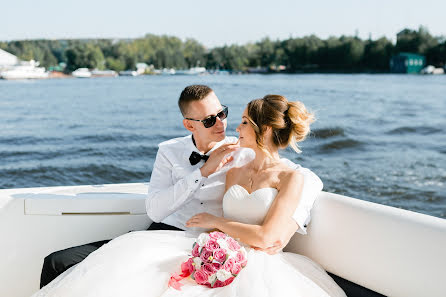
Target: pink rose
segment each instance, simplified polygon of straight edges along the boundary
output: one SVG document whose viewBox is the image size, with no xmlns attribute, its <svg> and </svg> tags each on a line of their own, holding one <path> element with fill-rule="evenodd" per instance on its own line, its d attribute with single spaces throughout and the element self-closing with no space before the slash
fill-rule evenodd
<svg viewBox="0 0 446 297">
<path fill-rule="evenodd" d="M 223 249 L 216 249 L 213 254 L 214 260 L 220 263 L 224 263 L 224 262 L 226 259 L 226 251 Z"/>
<path fill-rule="evenodd" d="M 224 282 L 219 281 L 221 280 L 216 280 L 216 282 L 214 284 L 213 288 L 216 288 L 225 286 Z"/>
<path fill-rule="evenodd" d="M 230 277 L 232 278 L 228 278 L 224 283 L 224 286 L 231 284 L 235 277 Z"/>
<path fill-rule="evenodd" d="M 232 258 L 231 258 L 227 260 L 226 261 L 223 266 L 223 270 L 224 269 L 229 272 L 232 272 L 233 267 L 235 263 L 235 260 Z"/>
<path fill-rule="evenodd" d="M 215 270 L 219 270 L 221 268 L 222 264 L 217 262 L 213 262 L 212 265 Z"/>
<path fill-rule="evenodd" d="M 231 274 L 232 273 L 237 275 L 241 271 L 242 267 L 240 264 L 236 263 L 235 263 L 232 268 L 231 270 Z"/>
<path fill-rule="evenodd" d="M 213 254 L 212 252 L 207 250 L 208 249 L 203 248 L 201 252 L 201 253 L 200 257 L 203 262 L 207 263 L 212 262 L 212 258 Z"/>
<path fill-rule="evenodd" d="M 192 256 L 195 257 L 199 257 L 200 255 L 199 248 L 200 248 L 199 244 L 195 244 L 192 250 Z"/>
<path fill-rule="evenodd" d="M 226 234 L 218 231 L 213 231 L 215 232 L 212 232 L 208 235 L 212 238 L 216 240 L 220 238 L 224 238 L 222 239 L 226 238 Z"/>
<path fill-rule="evenodd" d="M 213 251 L 220 248 L 220 246 L 217 242 L 216 239 L 211 239 L 207 241 L 205 245 L 205 248 L 210 251 Z"/>
<path fill-rule="evenodd" d="M 244 253 L 242 251 L 238 251 L 235 258 L 236 262 L 238 262 L 241 266 L 242 264 L 242 267 L 246 265 L 247 260 Z"/>
<path fill-rule="evenodd" d="M 181 264 L 181 268 L 182 272 L 181 276 L 187 277 L 188 276 L 193 272 L 194 268 L 193 264 L 192 266 L 193 260 L 192 258 L 189 258 L 188 261 L 185 262 Z"/>
<path fill-rule="evenodd" d="M 204 271 L 207 275 L 211 275 L 215 272 L 214 267 L 210 264 L 205 264 L 203 265 L 202 266 L 202 271 Z"/>
<path fill-rule="evenodd" d="M 226 240 L 228 244 L 228 246 L 231 250 L 236 251 L 240 249 L 240 246 L 238 242 L 232 238 L 230 237 L 229 236 Z"/>
<path fill-rule="evenodd" d="M 208 276 L 204 271 L 200 269 L 201 270 L 197 270 L 194 275 L 195 281 L 199 284 L 205 284 L 208 280 Z"/>
</svg>

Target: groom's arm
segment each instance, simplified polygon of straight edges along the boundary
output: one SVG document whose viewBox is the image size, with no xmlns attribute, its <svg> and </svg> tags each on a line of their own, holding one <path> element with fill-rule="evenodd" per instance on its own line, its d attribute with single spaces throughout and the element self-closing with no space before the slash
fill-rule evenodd
<svg viewBox="0 0 446 297">
<path fill-rule="evenodd" d="M 148 216 L 154 221 L 158 223 L 173 213 L 185 203 L 186 203 L 193 197 L 193 193 L 197 190 L 203 178 L 199 168 L 195 170 L 191 174 L 179 179 L 174 182 L 173 171 L 173 160 L 170 160 L 166 155 L 167 148 L 160 146 L 156 158 L 152 172 L 147 199 L 146 200 L 146 209 Z"/>
<path fill-rule="evenodd" d="M 235 151 L 238 145 L 232 143 L 228 143 L 220 146 L 211 153 L 207 162 L 200 168 L 195 169 L 192 173 L 185 176 L 177 180 L 174 177 L 175 158 L 178 158 L 178 147 L 171 147 L 160 145 L 153 168 L 149 187 L 148 196 L 146 200 L 146 209 L 148 216 L 154 221 L 158 223 L 176 211 L 183 205 L 193 199 L 193 195 L 200 185 L 203 179 L 219 170 L 228 163 L 232 161 L 233 157 L 229 154 Z"/>
</svg>

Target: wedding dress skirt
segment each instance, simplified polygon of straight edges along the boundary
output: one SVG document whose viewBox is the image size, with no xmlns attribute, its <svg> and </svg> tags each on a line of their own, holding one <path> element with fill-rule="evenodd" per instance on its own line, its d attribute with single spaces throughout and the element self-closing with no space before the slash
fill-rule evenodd
<svg viewBox="0 0 446 297">
<path fill-rule="evenodd" d="M 187 260 L 190 255 L 197 233 L 192 238 L 191 233 L 180 231 L 139 231 L 126 234 L 111 241 L 91 254 L 83 261 L 64 273 L 38 292 L 32 297 L 89 297 L 151 297 L 168 296 L 195 297 L 199 296 L 228 297 L 248 297 L 291 296 L 295 297 L 330 296 L 346 296 L 342 290 L 324 270 L 316 263 L 304 256 L 292 253 L 283 252 L 273 255 L 247 248 L 248 256 L 247 264 L 230 285 L 218 288 L 210 288 L 197 284 L 190 277 L 181 281 L 184 285 L 180 291 L 167 286 L 172 273 L 180 273 L 181 263 Z M 250 224 L 258 224 L 262 222 L 278 192 L 275 188 L 261 188 L 249 194 L 242 186 L 234 185 L 228 189 L 223 199 L 223 210 L 226 218 Z"/>
<path fill-rule="evenodd" d="M 249 297 L 286 296 L 301 297 L 320 296 L 346 296 L 342 290 L 320 266 L 308 258 L 294 253 L 281 252 L 275 255 L 269 255 L 263 252 L 248 248 L 248 264 L 240 273 L 230 285 L 219 288 L 210 288 L 196 284 L 190 277 L 180 281 L 184 284 L 179 291 L 168 286 L 168 282 L 172 273 L 180 271 L 180 266 L 189 256 L 195 239 L 180 231 L 139 231 L 126 234 L 113 240 L 88 256 L 85 260 L 64 273 L 34 295 L 32 297 L 50 296 L 54 297 L 58 296 L 69 297 L 73 296 L 92 297 L 124 297 L 179 296 L 183 297 L 208 296 L 244 296 Z"/>
</svg>

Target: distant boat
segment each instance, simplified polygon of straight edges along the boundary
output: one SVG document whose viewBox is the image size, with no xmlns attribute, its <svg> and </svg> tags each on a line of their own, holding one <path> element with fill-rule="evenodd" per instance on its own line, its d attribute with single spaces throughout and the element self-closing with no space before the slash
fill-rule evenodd
<svg viewBox="0 0 446 297">
<path fill-rule="evenodd" d="M 430 65 L 428 65 L 419 72 L 422 74 L 444 74 L 444 69 L 442 68 L 435 68 L 434 66 Z"/>
<path fill-rule="evenodd" d="M 100 70 L 94 69 L 96 70 L 92 70 L 91 73 L 92 77 L 114 77 L 118 76 L 118 73 L 116 71 L 112 70 Z"/>
<path fill-rule="evenodd" d="M 164 75 L 172 75 L 176 74 L 176 70 L 173 68 L 167 69 L 169 68 L 163 68 L 161 74 Z"/>
<path fill-rule="evenodd" d="M 0 78 L 9 80 L 16 79 L 43 79 L 48 78 L 48 72 L 46 72 L 44 67 L 37 67 L 40 63 L 33 60 L 29 61 L 22 61 L 18 64 L 13 66 L 7 67 L 9 68 L 1 72 L 0 73 Z"/>
<path fill-rule="evenodd" d="M 192 67 L 187 70 L 180 70 L 176 71 L 176 74 L 191 75 L 198 75 L 207 73 L 207 71 L 205 67 Z"/>
<path fill-rule="evenodd" d="M 72 72 L 72 74 L 73 76 L 79 78 L 89 78 L 93 75 L 92 74 L 88 69 L 89 68 L 79 68 Z"/>
<path fill-rule="evenodd" d="M 124 71 L 120 71 L 119 74 L 121 76 L 136 76 L 139 74 L 136 71 L 128 70 Z"/>
</svg>

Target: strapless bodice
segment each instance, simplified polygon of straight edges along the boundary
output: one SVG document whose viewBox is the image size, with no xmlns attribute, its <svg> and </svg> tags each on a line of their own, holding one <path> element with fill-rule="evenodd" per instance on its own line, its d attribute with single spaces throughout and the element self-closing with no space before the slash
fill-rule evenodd
<svg viewBox="0 0 446 297">
<path fill-rule="evenodd" d="M 261 224 L 263 221 L 268 211 L 278 192 L 276 188 L 262 188 L 250 193 L 243 187 L 237 184 L 230 187 L 225 194 L 223 200 L 223 207 L 224 217 L 238 222 L 250 224 Z"/>
</svg>

